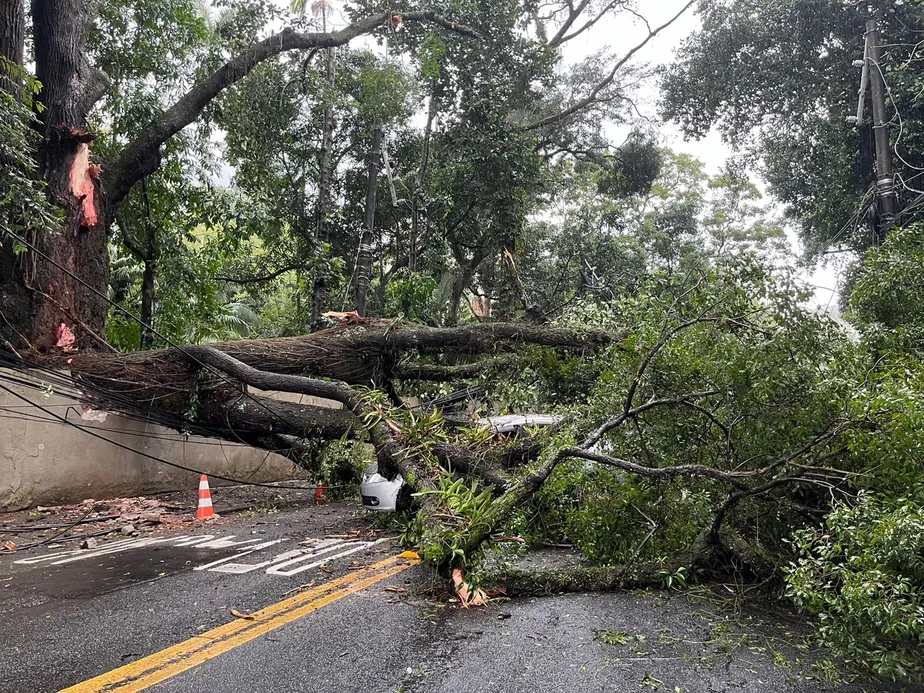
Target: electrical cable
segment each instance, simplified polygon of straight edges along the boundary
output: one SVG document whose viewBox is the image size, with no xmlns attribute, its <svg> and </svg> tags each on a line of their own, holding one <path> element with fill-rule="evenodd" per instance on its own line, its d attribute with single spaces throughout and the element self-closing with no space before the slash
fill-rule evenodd
<svg viewBox="0 0 924 693">
<path fill-rule="evenodd" d="M 258 482 L 249 482 L 211 472 L 207 473 L 199 469 L 192 468 L 178 463 L 167 460 L 133 448 L 120 442 L 99 434 L 92 430 L 78 425 L 58 415 L 39 404 L 32 402 L 27 398 L 2 384 L 0 384 L 0 389 L 22 401 L 35 407 L 64 424 L 81 430 L 91 436 L 133 453 L 152 460 L 181 470 L 199 475 L 204 474 L 217 479 L 245 486 L 254 486 L 270 488 L 281 488 L 273 484 Z M 297 490 L 317 490 L 318 486 L 286 486 L 285 488 Z M 328 485 L 324 488 L 338 488 L 350 486 L 346 484 L 339 485 Z"/>
<path fill-rule="evenodd" d="M 86 282 L 68 269 L 62 266 L 27 240 L 7 229 L 6 233 L 46 261 L 69 276 L 127 317 L 133 320 L 169 345 L 171 347 L 181 352 L 186 358 L 199 365 L 199 367 L 210 371 L 216 374 L 227 383 L 234 384 L 240 384 L 219 369 L 204 363 L 192 355 L 183 347 L 175 343 L 126 309 L 114 302 L 107 296 Z M 293 423 L 287 420 L 277 412 L 272 411 L 269 407 L 251 394 L 245 389 L 242 394 L 268 413 L 292 428 L 298 428 Z"/>
</svg>

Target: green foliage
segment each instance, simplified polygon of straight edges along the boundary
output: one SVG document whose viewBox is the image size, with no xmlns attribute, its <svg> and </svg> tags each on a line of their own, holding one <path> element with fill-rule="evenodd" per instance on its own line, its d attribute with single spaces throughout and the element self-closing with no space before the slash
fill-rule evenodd
<svg viewBox="0 0 924 693">
<path fill-rule="evenodd" d="M 914 179 L 924 162 L 920 90 L 922 84 L 917 32 L 924 18 L 922 3 L 892 0 L 852 3 L 837 0 L 716 0 L 698 5 L 702 27 L 685 40 L 677 55 L 677 61 L 664 71 L 662 113 L 681 125 L 688 135 L 702 136 L 716 125 L 726 139 L 761 157 L 763 173 L 775 196 L 787 204 L 789 213 L 800 222 L 802 238 L 810 255 L 824 251 L 831 243 L 863 251 L 876 238 L 866 220 L 877 210 L 869 205 L 875 177 L 873 138 L 868 94 L 865 121 L 858 127 L 845 124 L 846 116 L 855 114 L 860 71 L 851 64 L 864 56 L 865 23 L 874 17 L 879 23 L 883 47 L 882 69 L 889 89 L 887 118 L 899 122 L 893 144 L 902 197 L 912 203 L 908 218 L 918 219 L 922 209 Z"/>
<path fill-rule="evenodd" d="M 916 497 L 884 498 L 865 493 L 860 495 L 855 505 L 839 504 L 827 515 L 823 529 L 806 529 L 795 534 L 794 545 L 799 557 L 786 570 L 786 593 L 797 605 L 819 617 L 816 635 L 819 642 L 830 647 L 861 673 L 887 679 L 922 678 L 924 667 L 924 510 L 920 487 Z"/>
<path fill-rule="evenodd" d="M 57 231 L 61 216 L 59 210 L 47 201 L 44 191 L 44 182 L 38 179 L 38 169 L 34 156 L 40 138 L 34 127 L 37 122 L 35 112 L 42 113 L 42 103 L 35 100 L 41 89 L 41 83 L 20 66 L 0 57 L 0 244 L 11 244 L 15 254 L 25 251 L 25 246 L 8 236 L 9 231 L 26 239 L 35 233 L 52 233 Z"/>
<path fill-rule="evenodd" d="M 845 433 L 845 444 L 849 447 L 856 469 L 871 471 L 854 481 L 857 486 L 887 496 L 897 496 L 905 494 L 919 483 L 922 477 L 921 461 L 924 456 L 924 366 L 918 359 L 907 356 L 894 355 L 869 372 L 862 383 L 856 384 L 848 409 L 851 419 L 858 423 Z"/>
<path fill-rule="evenodd" d="M 653 141 L 635 132 L 625 143 L 618 148 L 612 162 L 598 182 L 597 189 L 599 193 L 614 198 L 627 198 L 633 195 L 643 195 L 648 193 L 661 171 L 662 161 L 662 154 Z"/>
<path fill-rule="evenodd" d="M 917 223 L 895 230 L 881 246 L 869 250 L 854 277 L 849 302 L 850 318 L 863 329 L 864 337 L 876 351 L 919 351 L 924 345 L 924 224 Z"/>
<path fill-rule="evenodd" d="M 481 520 L 491 503 L 492 498 L 490 489 L 481 489 L 477 482 L 465 480 L 442 470 L 437 470 L 436 490 L 413 494 L 419 498 L 425 496 L 435 496 L 439 523 L 431 521 L 428 526 L 421 515 L 416 517 L 409 525 L 402 539 L 404 543 L 418 547 L 422 559 L 434 565 L 445 565 L 451 562 L 466 562 L 466 573 L 470 580 L 476 575 L 478 556 L 467 555 L 463 549 L 464 533 Z"/>
<path fill-rule="evenodd" d="M 805 295 L 788 273 L 782 273 L 753 258 L 743 256 L 713 269 L 691 270 L 687 276 L 651 278 L 634 297 L 623 296 L 607 310 L 580 308 L 564 323 L 613 329 L 615 325 L 633 325 L 632 335 L 593 358 L 584 355 L 577 363 L 536 351 L 529 370 L 521 368 L 525 381 L 588 432 L 628 408 L 656 400 L 669 401 L 628 419 L 601 439 L 598 450 L 626 460 L 657 468 L 695 464 L 726 471 L 756 470 L 799 449 L 840 421 L 866 366 L 856 347 L 836 323 L 802 308 Z M 675 559 L 694 549 L 728 490 L 726 485 L 692 477 L 672 482 L 644 478 L 589 462 L 569 461 L 560 466 L 521 515 L 520 526 L 533 541 L 571 542 L 595 562 L 617 564 Z M 734 511 L 731 523 L 735 531 L 773 552 L 787 551 L 783 540 L 806 521 L 779 503 L 770 510 L 756 502 L 745 502 Z M 872 451 L 860 456 L 862 428 L 854 436 L 853 455 L 833 444 L 807 454 L 804 462 L 829 449 L 850 469 L 867 470 L 882 464 Z M 826 503 L 826 496 L 809 485 L 780 490 L 780 496 L 801 503 Z M 549 379 L 536 386 L 530 382 L 538 374 Z M 538 396 L 533 405 L 544 411 L 547 407 Z M 890 472 L 892 481 L 902 483 L 896 472 Z M 790 473 L 785 465 L 776 474 Z"/>
</svg>

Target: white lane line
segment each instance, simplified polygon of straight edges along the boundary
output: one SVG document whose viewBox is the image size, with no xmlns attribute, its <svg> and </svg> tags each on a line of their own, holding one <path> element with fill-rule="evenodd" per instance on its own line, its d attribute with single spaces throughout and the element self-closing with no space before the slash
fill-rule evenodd
<svg viewBox="0 0 924 693">
<path fill-rule="evenodd" d="M 326 556 L 315 562 L 304 566 L 299 566 L 291 570 L 281 570 L 285 567 L 296 564 L 312 556 L 308 556 L 286 562 L 272 567 L 266 570 L 266 574 L 271 575 L 291 576 L 318 566 L 333 560 L 362 551 L 387 540 L 387 538 L 382 538 L 374 542 L 360 542 L 358 546 L 331 556 Z M 348 546 L 356 542 L 349 542 L 341 546 Z"/>
</svg>

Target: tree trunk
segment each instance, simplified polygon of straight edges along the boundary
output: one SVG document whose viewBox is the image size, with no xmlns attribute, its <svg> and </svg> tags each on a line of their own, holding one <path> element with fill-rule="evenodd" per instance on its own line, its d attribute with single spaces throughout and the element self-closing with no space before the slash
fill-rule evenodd
<svg viewBox="0 0 924 693">
<path fill-rule="evenodd" d="M 361 316 L 365 316 L 368 291 L 371 279 L 374 224 L 375 220 L 377 185 L 380 168 L 381 151 L 383 132 L 382 120 L 375 121 L 368 171 L 368 177 L 364 223 L 359 245 L 357 260 L 357 267 L 356 312 Z"/>
<path fill-rule="evenodd" d="M 433 123 L 437 110 L 437 102 L 436 93 L 437 83 L 434 78 L 431 82 L 431 90 L 428 107 L 428 113 L 422 145 L 421 162 L 415 180 L 413 199 L 413 211 L 408 256 L 408 267 L 411 273 L 417 271 L 417 257 L 420 232 L 421 219 L 426 208 L 425 189 L 426 177 L 428 166 Z"/>
<path fill-rule="evenodd" d="M 25 32 L 25 17 L 23 0 L 0 0 L 0 55 L 18 65 L 23 65 L 23 59 Z"/>
<path fill-rule="evenodd" d="M 142 277 L 141 300 L 141 317 L 140 350 L 152 349 L 154 342 L 153 322 L 154 318 L 155 290 L 156 265 L 154 260 L 146 260 L 144 264 L 144 269 Z"/>
<path fill-rule="evenodd" d="M 459 266 L 454 278 L 451 290 L 449 307 L 447 313 L 446 324 L 450 326 L 457 325 L 460 319 L 461 305 L 465 291 L 470 285 L 475 273 L 485 257 L 485 252 L 481 247 L 475 250 L 471 259 L 466 262 L 461 250 L 454 248 L 454 255 Z"/>
<path fill-rule="evenodd" d="M 467 268 L 464 268 L 459 271 L 454 278 L 451 290 L 450 298 L 450 302 L 447 314 L 446 323 L 450 327 L 458 324 L 460 317 L 462 297 L 471 280 L 471 274 Z"/>
<path fill-rule="evenodd" d="M 319 186 L 317 210 L 316 237 L 320 246 L 329 242 L 328 216 L 331 206 L 332 162 L 332 144 L 334 125 L 333 107 L 328 103 L 324 111 L 322 141 L 319 168 Z M 313 293 L 312 329 L 320 329 L 322 315 L 325 311 L 327 302 L 327 294 L 326 271 L 320 270 L 316 272 Z M 327 98 L 331 99 L 336 83 L 336 48 L 328 48 L 326 59 L 326 79 L 330 93 Z"/>
<path fill-rule="evenodd" d="M 88 110 L 99 99 L 108 83 L 104 75 L 87 64 L 83 51 L 91 19 L 83 0 L 35 0 L 32 6 L 36 70 L 43 87 L 38 99 L 46 106 L 41 116 L 43 141 L 40 157 L 40 170 L 47 184 L 48 199 L 63 210 L 63 222 L 57 234 L 28 239 L 40 252 L 30 251 L 16 258 L 0 258 L 0 293 L 12 327 L 33 349 L 44 352 L 69 341 L 68 330 L 75 334 L 74 348 L 93 349 L 103 341 L 107 311 L 108 261 L 105 213 L 99 185 L 100 168 L 90 160 L 90 146 L 94 137 L 86 131 Z"/>
</svg>

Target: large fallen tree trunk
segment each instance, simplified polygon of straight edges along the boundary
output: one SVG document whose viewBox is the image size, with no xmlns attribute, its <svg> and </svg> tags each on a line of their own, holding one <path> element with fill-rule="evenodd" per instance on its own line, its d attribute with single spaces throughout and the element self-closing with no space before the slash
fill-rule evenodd
<svg viewBox="0 0 924 693">
<path fill-rule="evenodd" d="M 67 364 L 86 399 L 96 407 L 156 421 L 181 430 L 189 430 L 280 452 L 309 468 L 312 462 L 304 453 L 306 442 L 335 440 L 350 436 L 365 438 L 374 445 L 381 471 L 389 476 L 400 472 L 417 491 L 434 492 L 440 468 L 469 476 L 493 488 L 497 502 L 486 523 L 479 523 L 465 540 L 466 551 L 474 551 L 515 505 L 535 491 L 555 465 L 547 463 L 540 471 L 513 484 L 507 475 L 508 469 L 534 461 L 543 448 L 531 441 L 511 444 L 498 440 L 496 445 L 475 451 L 463 445 L 435 441 L 421 454 L 378 400 L 355 385 L 392 393 L 395 381 L 477 378 L 483 364 L 498 364 L 496 355 L 531 345 L 572 352 L 592 352 L 620 338 L 601 331 L 574 331 L 541 326 L 495 323 L 440 329 L 384 320 L 351 318 L 337 327 L 301 337 L 261 340 L 248 340 L 121 354 L 92 353 L 67 356 Z M 438 498 L 426 495 L 421 498 L 423 526 L 432 526 Z M 284 401 L 269 395 L 274 391 L 313 398 L 309 403 Z M 447 355 L 452 363 L 439 362 Z"/>
<path fill-rule="evenodd" d="M 404 364 L 397 374 L 396 367 L 403 356 L 413 353 L 421 355 L 457 354 L 477 356 L 513 350 L 518 346 L 529 344 L 574 351 L 594 350 L 613 341 L 615 336 L 599 331 L 574 331 L 549 327 L 500 323 L 491 323 L 455 328 L 431 328 L 395 321 L 371 318 L 298 337 L 214 343 L 212 347 L 252 367 L 272 373 L 314 376 L 365 386 L 381 386 L 394 377 L 434 379 L 432 364 L 424 364 L 416 374 L 414 364 Z M 140 382 L 174 388 L 186 383 L 195 360 L 188 357 L 188 349 L 178 348 L 125 354 L 83 354 L 70 360 L 73 371 L 95 378 L 101 383 L 107 380 L 118 389 Z M 473 370 L 448 371 L 447 377 L 464 377 L 478 374 Z M 156 378 L 149 378 L 156 371 Z"/>
<path fill-rule="evenodd" d="M 771 492 L 791 484 L 819 484 L 831 489 L 846 474 L 830 468 L 803 463 L 802 457 L 817 461 L 834 458 L 843 452 L 834 442 L 846 424 L 835 420 L 805 444 L 760 467 L 742 468 L 731 445 L 727 468 L 696 464 L 665 465 L 653 460 L 620 459 L 599 449 L 605 438 L 658 410 L 688 409 L 731 436 L 731 432 L 706 405 L 725 396 L 718 388 L 635 401 L 651 361 L 673 336 L 698 325 L 743 327 L 705 314 L 664 332 L 657 343 L 639 355 L 639 364 L 612 419 L 587 421 L 588 431 L 573 421 L 560 434 L 515 441 L 451 435 L 440 416 L 432 414 L 435 427 L 422 432 L 420 416 L 401 406 L 393 384 L 446 378 L 462 381 L 482 375 L 480 364 L 507 364 L 524 345 L 586 355 L 621 342 L 622 335 L 500 323 L 441 329 L 355 316 L 340 326 L 303 337 L 218 343 L 127 354 L 69 354 L 66 361 L 84 398 L 95 406 L 187 430 L 280 452 L 311 469 L 313 443 L 353 437 L 373 444 L 381 473 L 389 477 L 399 473 L 418 494 L 416 521 L 412 532 L 425 559 L 441 568 L 464 567 L 479 555 L 481 546 L 535 495 L 560 464 L 570 460 L 617 469 L 621 473 L 666 484 L 699 479 L 725 489 L 729 496 L 717 509 L 712 527 L 705 528 L 698 552 L 742 553 L 723 538 L 722 526 L 729 511 L 745 498 L 768 499 Z M 626 576 L 611 571 L 593 575 L 609 585 L 622 584 Z M 299 401 L 281 401 L 273 392 L 299 396 Z"/>
</svg>

